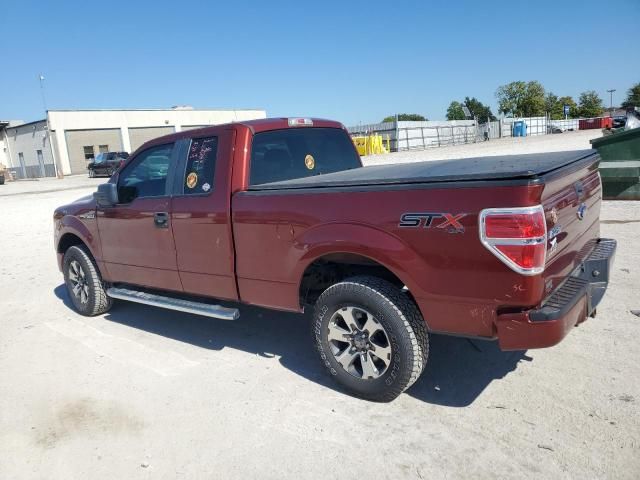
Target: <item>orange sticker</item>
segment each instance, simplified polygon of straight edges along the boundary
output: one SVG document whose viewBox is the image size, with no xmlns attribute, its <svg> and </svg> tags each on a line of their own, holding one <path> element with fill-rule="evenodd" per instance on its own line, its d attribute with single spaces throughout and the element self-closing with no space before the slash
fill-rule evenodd
<svg viewBox="0 0 640 480">
<path fill-rule="evenodd" d="M 192 189 L 196 186 L 198 181 L 198 177 L 196 173 L 194 172 L 193 172 L 188 175 L 186 180 L 186 184 L 188 188 Z"/>
</svg>

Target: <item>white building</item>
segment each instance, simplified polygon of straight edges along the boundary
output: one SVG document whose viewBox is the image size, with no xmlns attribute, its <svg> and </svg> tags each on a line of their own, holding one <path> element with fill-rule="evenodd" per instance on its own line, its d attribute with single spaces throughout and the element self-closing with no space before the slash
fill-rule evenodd
<svg viewBox="0 0 640 480">
<path fill-rule="evenodd" d="M 65 175 L 87 173 L 86 164 L 99 152 L 124 151 L 131 153 L 147 141 L 166 134 L 212 125 L 253 119 L 266 118 L 265 110 L 197 110 L 190 107 L 175 107 L 167 110 L 49 110 L 46 119 L 15 126 L 0 124 L 0 160 L 19 178 L 54 176 L 58 169 Z"/>
</svg>

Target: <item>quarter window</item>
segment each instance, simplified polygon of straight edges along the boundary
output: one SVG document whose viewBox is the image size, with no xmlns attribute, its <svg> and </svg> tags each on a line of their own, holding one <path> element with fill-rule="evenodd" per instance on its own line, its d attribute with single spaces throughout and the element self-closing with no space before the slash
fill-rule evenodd
<svg viewBox="0 0 640 480">
<path fill-rule="evenodd" d="M 118 184 L 118 194 L 120 203 L 129 203 L 138 198 L 166 196 L 166 189 L 167 177 L 173 148 L 173 144 L 151 147 L 137 155 L 133 162 L 120 174 Z"/>
<path fill-rule="evenodd" d="M 213 187 L 214 174 L 217 155 L 217 150 L 218 142 L 217 137 L 210 137 L 206 138 L 192 139 L 187 159 L 185 175 L 183 185 L 183 193 L 186 195 L 201 194 L 209 192 Z"/>
</svg>

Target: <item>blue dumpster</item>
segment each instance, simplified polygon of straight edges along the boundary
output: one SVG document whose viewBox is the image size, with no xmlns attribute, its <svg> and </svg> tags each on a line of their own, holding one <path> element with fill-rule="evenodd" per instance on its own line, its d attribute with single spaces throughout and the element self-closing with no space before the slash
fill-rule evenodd
<svg viewBox="0 0 640 480">
<path fill-rule="evenodd" d="M 527 133 L 526 131 L 527 129 L 526 123 L 523 121 L 517 121 L 513 123 L 513 136 L 516 137 L 525 137 Z"/>
</svg>

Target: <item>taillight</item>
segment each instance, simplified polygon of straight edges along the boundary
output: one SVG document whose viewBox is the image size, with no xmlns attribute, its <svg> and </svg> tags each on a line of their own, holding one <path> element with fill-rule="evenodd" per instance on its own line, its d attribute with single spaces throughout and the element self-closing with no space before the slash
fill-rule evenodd
<svg viewBox="0 0 640 480">
<path fill-rule="evenodd" d="M 482 210 L 479 217 L 479 226 L 480 238 L 483 245 L 511 269 L 523 275 L 535 275 L 544 271 L 546 258 L 546 237 L 547 233 L 545 217 L 543 207 L 539 205 L 534 207 L 510 208 L 493 208 Z"/>
</svg>

